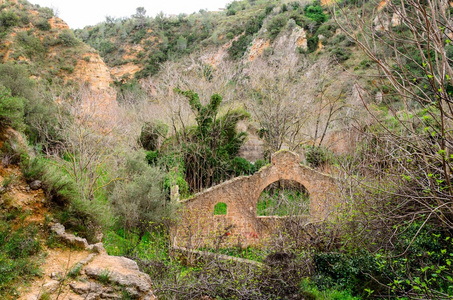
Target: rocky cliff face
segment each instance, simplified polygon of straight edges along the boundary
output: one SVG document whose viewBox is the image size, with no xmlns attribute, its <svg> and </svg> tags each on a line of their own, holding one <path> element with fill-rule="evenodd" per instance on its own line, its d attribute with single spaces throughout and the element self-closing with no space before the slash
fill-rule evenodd
<svg viewBox="0 0 453 300">
<path fill-rule="evenodd" d="M 103 119 L 108 121 L 114 119 L 116 115 L 115 111 L 117 110 L 118 106 L 116 100 L 116 94 L 115 90 L 112 86 L 112 79 L 110 71 L 98 53 L 91 49 L 82 55 L 82 59 L 78 61 L 73 73 L 67 79 L 82 83 L 86 85 L 88 89 L 88 93 L 82 101 L 82 105 L 83 109 L 86 113 L 90 113 Z"/>
</svg>

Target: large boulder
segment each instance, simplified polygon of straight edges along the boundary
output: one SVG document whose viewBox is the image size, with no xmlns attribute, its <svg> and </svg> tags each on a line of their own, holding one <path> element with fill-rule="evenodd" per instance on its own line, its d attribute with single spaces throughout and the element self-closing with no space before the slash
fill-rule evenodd
<svg viewBox="0 0 453 300">
<path fill-rule="evenodd" d="M 124 288 L 130 296 L 140 299 L 156 299 L 151 289 L 152 285 L 151 279 L 147 274 L 140 272 L 137 263 L 134 261 L 124 257 L 120 257 L 104 255 L 99 255 L 88 265 L 86 267 L 84 271 L 87 276 L 98 281 L 107 281 L 116 285 Z"/>
</svg>

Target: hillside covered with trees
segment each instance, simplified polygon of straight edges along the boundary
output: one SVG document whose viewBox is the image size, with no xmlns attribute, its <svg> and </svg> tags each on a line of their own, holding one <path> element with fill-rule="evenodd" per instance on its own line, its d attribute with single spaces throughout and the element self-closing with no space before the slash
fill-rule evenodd
<svg viewBox="0 0 453 300">
<path fill-rule="evenodd" d="M 143 7 L 138 7 L 134 15 L 120 19 L 108 17 L 102 23 L 73 31 L 53 11 L 22 0 L 2 0 L 0 4 L 0 298 L 15 299 L 33 294 L 36 299 L 64 299 L 67 290 L 87 298 L 92 290 L 74 288 L 75 281 L 91 274 L 87 267 L 67 264 L 65 272 L 52 278 L 58 288 L 37 287 L 37 282 L 50 276 L 47 258 L 68 252 L 77 257 L 85 250 L 63 243 L 51 230 L 56 222 L 91 245 L 101 241 L 108 254 L 133 259 L 153 283 L 152 291 L 160 299 L 449 299 L 453 297 L 452 241 L 453 220 L 452 151 L 453 33 L 452 4 L 439 0 L 374 1 L 366 0 L 310 1 L 253 0 L 233 1 L 219 12 L 202 11 L 188 15 L 149 17 Z M 227 225 L 207 234 L 215 242 L 187 249 L 175 248 L 174 228 L 191 230 L 181 217 L 187 201 L 228 182 L 265 170 L 278 150 L 295 152 L 303 166 L 335 179 L 339 206 L 321 221 L 311 216 L 310 191 L 299 183 L 280 178 L 262 191 L 255 207 L 249 209 L 256 218 L 279 219 L 280 224 L 273 235 L 256 245 L 246 245 L 236 228 Z M 121 299 L 139 299 L 141 295 L 112 283 L 118 279 L 107 269 L 96 275 L 101 290 L 113 290 Z M 226 221 L 231 216 L 221 198 L 213 211 L 213 218 Z"/>
</svg>

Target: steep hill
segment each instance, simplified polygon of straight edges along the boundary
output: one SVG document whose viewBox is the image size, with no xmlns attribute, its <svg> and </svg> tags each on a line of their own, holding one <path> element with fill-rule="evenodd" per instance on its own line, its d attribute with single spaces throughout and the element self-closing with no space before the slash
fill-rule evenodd
<svg viewBox="0 0 453 300">
<path fill-rule="evenodd" d="M 85 83 L 93 94 L 90 101 L 83 104 L 86 109 L 93 106 L 93 102 L 101 109 L 116 107 L 115 92 L 110 86 L 112 81 L 109 70 L 100 57 L 97 51 L 77 39 L 66 23 L 55 15 L 51 9 L 30 4 L 26 1 L 8 0 L 1 0 L 0 5 L 1 9 L 0 18 L 0 59 L 3 63 L 12 62 L 26 66 L 34 79 L 50 86 L 71 86 Z"/>
<path fill-rule="evenodd" d="M 147 17 L 143 8 L 137 8 L 137 13 L 129 18 L 117 19 L 108 18 L 105 22 L 76 31 L 76 36 L 96 49 L 110 68 L 119 93 L 118 100 L 123 103 L 137 103 L 150 98 L 154 105 L 167 114 L 158 116 L 145 108 L 139 118 L 148 121 L 158 118 L 169 124 L 174 121 L 168 119 L 175 102 L 172 91 L 177 86 L 191 89 L 209 98 L 209 93 L 220 92 L 226 99 L 227 107 L 243 106 L 252 114 L 251 125 L 247 129 L 251 140 L 256 140 L 260 134 L 266 145 L 259 151 L 268 153 L 284 147 L 300 151 L 303 145 L 324 144 L 335 150 L 344 151 L 349 147 L 342 136 L 356 119 L 363 113 L 360 96 L 372 100 L 375 95 L 363 95 L 361 87 L 372 88 L 371 83 L 363 74 L 373 75 L 374 67 L 354 43 L 344 35 L 331 17 L 328 6 L 332 2 L 292 1 L 243 1 L 231 2 L 225 10 L 217 12 L 202 11 L 189 15 Z M 297 118 L 297 125 L 286 126 L 287 120 Z M 365 5 L 366 10 L 374 10 L 372 3 Z M 189 117 L 182 122 L 193 122 Z M 269 109 L 275 113 L 265 115 Z"/>
</svg>

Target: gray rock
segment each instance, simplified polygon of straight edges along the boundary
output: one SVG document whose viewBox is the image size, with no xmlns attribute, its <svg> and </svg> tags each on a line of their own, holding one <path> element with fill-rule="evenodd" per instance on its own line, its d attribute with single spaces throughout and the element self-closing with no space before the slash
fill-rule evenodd
<svg viewBox="0 0 453 300">
<path fill-rule="evenodd" d="M 103 243 L 98 243 L 90 245 L 87 248 L 87 250 L 89 250 L 95 253 L 102 254 L 106 254 L 106 251 L 104 247 L 103 248 Z"/>
<path fill-rule="evenodd" d="M 74 236 L 76 235 L 70 234 L 65 232 L 65 228 L 62 224 L 56 223 L 51 226 L 51 231 L 55 232 L 55 233 L 67 243 L 74 246 L 79 248 L 84 249 L 88 248 L 89 245 L 86 239 L 78 237 Z"/>
<path fill-rule="evenodd" d="M 48 292 L 50 293 L 54 293 L 59 287 L 60 286 L 60 282 L 56 280 L 51 280 L 43 285 L 43 289 Z"/>
<path fill-rule="evenodd" d="M 63 225 L 59 223 L 54 223 L 56 224 L 51 225 L 51 231 L 55 232 L 58 236 L 61 236 L 65 234 L 65 227 Z"/>
<path fill-rule="evenodd" d="M 42 182 L 39 180 L 35 180 L 29 184 L 30 189 L 35 190 L 37 190 L 41 188 L 42 186 Z"/>
</svg>

